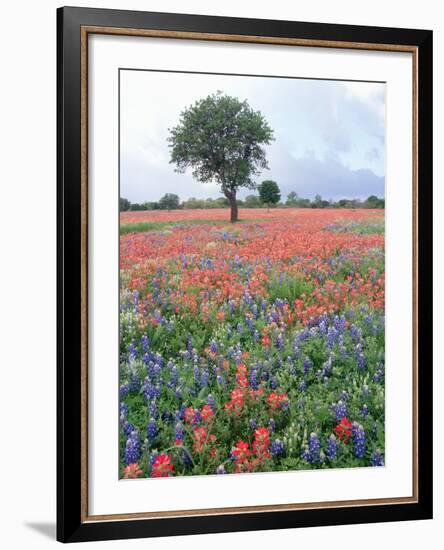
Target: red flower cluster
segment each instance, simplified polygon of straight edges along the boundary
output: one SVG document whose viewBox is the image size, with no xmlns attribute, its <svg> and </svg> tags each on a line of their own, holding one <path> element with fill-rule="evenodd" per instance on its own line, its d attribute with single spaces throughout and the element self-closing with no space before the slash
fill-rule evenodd
<svg viewBox="0 0 444 550">
<path fill-rule="evenodd" d="M 232 451 L 232 456 L 235 461 L 235 469 L 236 473 L 250 471 L 249 457 L 251 457 L 251 452 L 248 443 L 244 441 L 240 440 L 236 445 Z"/>
<path fill-rule="evenodd" d="M 201 411 L 201 417 L 203 421 L 208 422 L 214 417 L 214 413 L 210 405 L 204 405 Z"/>
<path fill-rule="evenodd" d="M 269 443 L 270 445 L 269 432 L 265 427 L 258 427 L 254 433 L 254 440 L 252 446 L 253 453 L 248 443 L 240 439 L 232 451 L 232 457 L 235 463 L 235 472 L 238 473 L 255 471 L 260 465 L 264 459 L 270 458 Z"/>
<path fill-rule="evenodd" d="M 207 438 L 208 434 L 205 428 L 201 427 L 198 427 L 194 429 L 193 438 L 194 443 L 193 444 L 194 451 L 200 453 L 204 450 L 204 448 Z"/>
<path fill-rule="evenodd" d="M 133 463 L 125 467 L 124 472 L 124 479 L 135 479 L 139 477 L 142 473 L 142 471 L 137 463 Z"/>
<path fill-rule="evenodd" d="M 245 401 L 244 398 L 244 393 L 241 389 L 237 388 L 231 392 L 231 400 L 225 404 L 224 409 L 230 414 L 234 414 L 235 416 L 239 416 L 243 409 Z"/>
<path fill-rule="evenodd" d="M 171 456 L 163 453 L 157 456 L 155 461 L 152 467 L 151 477 L 156 477 L 154 478 L 163 477 L 169 477 L 173 473 L 174 467 L 171 461 Z"/>
<path fill-rule="evenodd" d="M 336 435 L 339 439 L 345 443 L 347 443 L 348 440 L 351 434 L 352 423 L 346 418 L 344 416 L 338 423 L 334 429 L 334 431 Z"/>
<path fill-rule="evenodd" d="M 194 422 L 196 415 L 197 412 L 198 414 L 198 409 L 194 409 L 194 408 L 190 406 L 186 408 L 184 412 L 184 418 L 186 423 L 191 424 Z"/>
<path fill-rule="evenodd" d="M 288 401 L 288 396 L 286 393 L 282 393 L 278 394 L 274 392 L 271 392 L 267 398 L 267 402 L 273 412 L 274 411 L 284 408 L 289 405 L 288 404 L 289 400 Z"/>
<path fill-rule="evenodd" d="M 259 458 L 266 458 L 270 457 L 269 446 L 270 441 L 269 440 L 269 431 L 264 427 L 260 427 L 255 430 L 255 438 L 253 442 L 253 451 L 257 456 Z"/>
</svg>

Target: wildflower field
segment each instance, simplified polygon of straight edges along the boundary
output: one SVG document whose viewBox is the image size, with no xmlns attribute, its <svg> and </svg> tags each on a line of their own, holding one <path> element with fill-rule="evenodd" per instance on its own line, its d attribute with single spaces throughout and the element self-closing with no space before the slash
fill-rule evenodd
<svg viewBox="0 0 444 550">
<path fill-rule="evenodd" d="M 238 473 L 384 465 L 384 214 L 383 210 L 295 209 L 240 209 L 238 224 L 228 224 L 228 209 L 128 212 L 121 213 L 120 260 L 120 476 L 126 478 Z"/>
</svg>

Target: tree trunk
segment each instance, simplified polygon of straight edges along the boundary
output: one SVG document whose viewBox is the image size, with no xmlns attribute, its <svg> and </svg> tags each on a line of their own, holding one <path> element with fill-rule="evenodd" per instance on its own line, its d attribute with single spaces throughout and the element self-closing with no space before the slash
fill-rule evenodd
<svg viewBox="0 0 444 550">
<path fill-rule="evenodd" d="M 238 221 L 238 207 L 235 194 L 232 194 L 230 198 L 229 198 L 231 210 L 231 216 L 230 220 L 232 224 Z"/>
</svg>

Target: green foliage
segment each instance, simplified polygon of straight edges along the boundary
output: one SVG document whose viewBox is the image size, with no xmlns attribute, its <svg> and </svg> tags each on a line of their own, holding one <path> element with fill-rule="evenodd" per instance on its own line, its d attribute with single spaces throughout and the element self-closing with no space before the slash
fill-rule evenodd
<svg viewBox="0 0 444 550">
<path fill-rule="evenodd" d="M 359 199 L 341 199 L 336 201 L 323 199 L 318 193 L 313 200 L 306 198 L 299 197 L 295 191 L 291 191 L 287 196 L 285 204 L 286 207 L 295 208 L 335 208 L 358 209 L 362 208 L 383 209 L 385 208 L 385 201 L 383 198 L 379 198 L 374 195 L 368 197 L 364 202 Z"/>
<path fill-rule="evenodd" d="M 259 208 L 263 205 L 262 204 L 259 197 L 256 195 L 248 195 L 244 200 L 244 207 L 249 208 Z"/>
<path fill-rule="evenodd" d="M 264 146 L 273 140 L 273 131 L 259 111 L 254 111 L 246 102 L 218 92 L 196 102 L 181 113 L 179 124 L 170 130 L 168 140 L 171 156 L 170 162 L 175 164 L 177 172 L 184 172 L 189 166 L 195 178 L 202 183 L 216 181 L 221 187 L 221 191 L 231 203 L 232 221 L 237 221 L 236 191 L 242 187 L 255 188 L 253 177 L 268 166 Z"/>
<path fill-rule="evenodd" d="M 119 199 L 119 207 L 120 211 L 127 211 L 130 209 L 131 205 L 130 201 L 128 199 L 121 197 Z"/>
<path fill-rule="evenodd" d="M 211 198 L 203 199 L 198 199 L 191 197 L 182 203 L 182 207 L 185 209 L 205 209 L 220 208 L 224 208 L 229 206 L 229 202 L 227 198 L 223 197 L 219 197 L 215 199 Z"/>
<path fill-rule="evenodd" d="M 281 197 L 279 188 L 276 182 L 272 180 L 264 180 L 259 187 L 259 193 L 260 201 L 264 204 L 268 205 L 268 206 L 277 204 L 280 200 Z"/>
<path fill-rule="evenodd" d="M 130 210 L 133 211 L 143 211 L 147 209 L 145 205 L 144 204 L 136 203 L 131 203 Z"/>
<path fill-rule="evenodd" d="M 273 275 L 270 279 L 268 284 L 269 296 L 274 301 L 277 299 L 286 300 L 290 303 L 292 303 L 303 294 L 308 295 L 312 292 L 312 284 L 301 277 L 292 276 L 287 274 L 282 274 L 280 275 Z"/>
<path fill-rule="evenodd" d="M 223 226 L 226 225 L 226 221 L 222 220 L 184 220 L 173 222 L 166 221 L 144 222 L 121 224 L 120 227 L 120 235 L 124 235 L 130 233 L 157 231 L 168 230 L 177 227 L 189 225 L 219 225 Z M 248 223 L 266 221 L 268 220 L 265 218 L 254 218 L 256 219 L 237 220 L 241 223 Z"/>
<path fill-rule="evenodd" d="M 171 193 L 166 193 L 159 201 L 159 205 L 160 209 L 167 210 L 172 210 L 179 209 L 180 207 L 180 200 L 178 195 Z"/>
</svg>

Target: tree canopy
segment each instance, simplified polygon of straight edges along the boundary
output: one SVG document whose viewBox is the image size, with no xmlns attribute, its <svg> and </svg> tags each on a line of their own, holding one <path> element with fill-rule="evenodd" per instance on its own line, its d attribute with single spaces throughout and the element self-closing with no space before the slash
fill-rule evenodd
<svg viewBox="0 0 444 550">
<path fill-rule="evenodd" d="M 170 162 L 176 164 L 176 171 L 183 172 L 190 166 L 194 178 L 203 183 L 213 181 L 219 183 L 221 191 L 230 202 L 231 210 L 231 221 L 235 222 L 238 218 L 236 195 L 238 189 L 244 187 L 252 189 L 256 187 L 253 177 L 259 175 L 262 170 L 268 168 L 264 145 L 270 144 L 273 139 L 273 131 L 260 112 L 252 109 L 246 101 L 218 92 L 197 101 L 181 113 L 178 125 L 171 129 L 168 140 L 171 156 Z"/>
<path fill-rule="evenodd" d="M 264 204 L 268 205 L 268 206 L 277 204 L 280 200 L 281 197 L 280 190 L 277 183 L 272 180 L 264 180 L 259 187 L 259 193 L 260 201 Z"/>
<path fill-rule="evenodd" d="M 166 193 L 159 201 L 159 208 L 162 209 L 171 210 L 178 209 L 180 206 L 180 199 L 178 195 L 171 193 Z"/>
</svg>

